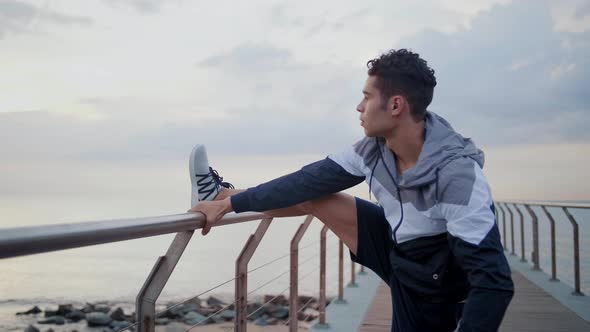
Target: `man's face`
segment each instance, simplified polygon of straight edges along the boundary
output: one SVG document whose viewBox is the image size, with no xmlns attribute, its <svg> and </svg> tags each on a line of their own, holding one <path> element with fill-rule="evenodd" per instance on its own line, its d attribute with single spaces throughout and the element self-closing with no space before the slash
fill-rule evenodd
<svg viewBox="0 0 590 332">
<path fill-rule="evenodd" d="M 382 137 L 391 132 L 392 126 L 392 117 L 390 112 L 386 112 L 387 102 L 381 98 L 380 92 L 376 87 L 376 76 L 369 76 L 366 81 L 363 91 L 363 98 L 357 107 L 357 110 L 360 114 L 361 125 L 364 129 L 366 136 L 373 137 L 377 136 Z"/>
</svg>

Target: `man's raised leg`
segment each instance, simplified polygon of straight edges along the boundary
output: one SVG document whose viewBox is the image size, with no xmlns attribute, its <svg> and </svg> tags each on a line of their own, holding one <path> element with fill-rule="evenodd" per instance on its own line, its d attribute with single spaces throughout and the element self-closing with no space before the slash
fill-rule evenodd
<svg viewBox="0 0 590 332">
<path fill-rule="evenodd" d="M 273 217 L 286 217 L 301 216 L 310 214 L 314 216 L 324 223 L 328 228 L 338 236 L 351 251 L 355 256 L 357 251 L 358 232 L 357 217 L 357 209 L 355 200 L 353 196 L 343 193 L 335 193 L 321 198 L 306 202 L 301 203 L 287 208 L 265 211 L 264 213 Z M 223 199 L 243 191 L 241 190 L 222 188 L 217 196 L 215 200 Z"/>
</svg>

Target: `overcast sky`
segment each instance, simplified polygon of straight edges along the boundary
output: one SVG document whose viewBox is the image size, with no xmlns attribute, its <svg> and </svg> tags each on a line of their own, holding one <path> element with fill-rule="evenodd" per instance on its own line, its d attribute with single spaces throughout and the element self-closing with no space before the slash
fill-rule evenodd
<svg viewBox="0 0 590 332">
<path fill-rule="evenodd" d="M 206 143 L 211 154 L 240 185 L 252 185 L 352 144 L 363 135 L 355 109 L 366 77 L 366 61 L 392 48 L 409 48 L 418 52 L 435 69 L 438 83 L 430 109 L 447 118 L 459 132 L 472 138 L 487 154 L 486 172 L 497 198 L 590 200 L 590 183 L 587 171 L 590 156 L 590 1 L 429 0 L 411 1 L 202 1 L 172 0 L 32 1 L 0 0 L 0 195 L 50 195 L 59 193 L 104 192 L 140 184 L 142 190 L 161 186 L 163 193 L 182 182 L 178 180 L 150 184 L 144 180 L 130 180 L 132 174 L 181 174 L 184 182 L 187 156 L 194 143 Z M 256 167 L 263 160 L 274 166 Z"/>
</svg>

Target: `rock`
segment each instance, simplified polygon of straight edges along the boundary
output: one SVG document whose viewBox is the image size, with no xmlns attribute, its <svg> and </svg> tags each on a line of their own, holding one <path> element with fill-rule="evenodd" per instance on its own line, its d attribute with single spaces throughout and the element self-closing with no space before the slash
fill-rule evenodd
<svg viewBox="0 0 590 332">
<path fill-rule="evenodd" d="M 263 317 L 259 317 L 255 322 L 256 325 L 261 326 L 267 326 L 268 324 L 267 320 Z"/>
<path fill-rule="evenodd" d="M 309 302 L 313 302 L 315 301 L 313 297 L 311 296 L 307 296 L 301 295 L 298 298 L 298 302 L 300 307 L 301 306 Z"/>
<path fill-rule="evenodd" d="M 37 314 L 42 312 L 38 306 L 34 306 L 34 307 L 24 312 L 19 312 L 15 314 L 17 315 L 22 315 Z"/>
<path fill-rule="evenodd" d="M 54 332 L 54 330 L 50 328 L 49 329 L 44 332 Z"/>
<path fill-rule="evenodd" d="M 177 322 L 171 322 L 170 324 L 166 326 L 165 331 L 168 332 L 185 332 L 187 329 L 183 323 Z"/>
<path fill-rule="evenodd" d="M 201 307 L 197 310 L 194 311 L 204 316 L 208 316 L 212 314 L 213 314 L 219 310 L 220 310 L 220 308 L 216 306 L 217 307 Z"/>
<path fill-rule="evenodd" d="M 234 310 L 226 310 L 222 312 L 221 311 L 220 317 L 226 320 L 231 320 L 235 319 L 236 315 L 236 311 Z"/>
<path fill-rule="evenodd" d="M 289 316 L 289 311 L 288 307 L 279 305 L 275 305 L 271 303 L 268 303 L 265 307 L 265 313 L 270 316 L 279 319 L 283 319 Z"/>
<path fill-rule="evenodd" d="M 316 302 L 311 301 L 313 302 L 310 302 L 306 304 L 305 303 L 301 304 L 298 305 L 298 310 L 302 310 L 301 311 L 311 307 L 315 305 L 313 304 Z"/>
<path fill-rule="evenodd" d="M 193 311 L 197 312 L 200 308 L 201 307 L 199 304 L 195 303 L 187 303 L 182 306 L 183 314 Z"/>
<path fill-rule="evenodd" d="M 252 303 L 247 305 L 247 316 L 249 320 L 256 320 L 263 315 L 264 311 L 265 310 L 261 309 L 261 305 L 257 303 Z"/>
<path fill-rule="evenodd" d="M 197 312 L 199 311 L 200 307 L 200 305 L 196 303 L 184 303 L 184 304 L 172 306 L 169 306 L 169 309 L 167 309 L 167 312 L 169 312 L 171 316 L 175 317 L 175 318 L 183 316 L 187 313 L 192 311 Z"/>
<path fill-rule="evenodd" d="M 289 317 L 289 309 L 288 307 L 280 306 L 276 306 L 270 313 L 271 316 L 278 319 L 284 319 L 288 317 Z"/>
<path fill-rule="evenodd" d="M 86 314 L 86 318 L 88 326 L 92 327 L 95 326 L 108 326 L 109 324 L 112 320 L 106 313 L 100 312 L 94 312 Z"/>
<path fill-rule="evenodd" d="M 278 306 L 271 303 L 267 303 L 262 310 L 263 310 L 265 314 L 271 315 L 269 314 L 276 310 L 277 307 Z"/>
<path fill-rule="evenodd" d="M 222 307 L 226 305 L 224 302 L 217 298 L 212 296 L 210 296 L 207 300 L 207 304 L 210 306 L 222 306 Z"/>
<path fill-rule="evenodd" d="M 96 311 L 93 304 L 87 303 L 86 304 L 81 310 L 84 313 L 89 313 L 94 312 Z"/>
<path fill-rule="evenodd" d="M 276 305 L 287 306 L 289 305 L 289 301 L 288 300 L 285 296 L 281 294 L 281 295 L 274 297 L 276 296 L 270 295 L 265 295 L 263 299 L 263 302 L 266 303 L 271 303 Z"/>
<path fill-rule="evenodd" d="M 65 304 L 63 305 L 59 305 L 57 310 L 56 313 L 59 316 L 64 316 L 74 310 L 73 306 L 70 304 Z"/>
<path fill-rule="evenodd" d="M 39 324 L 47 324 L 64 325 L 65 323 L 65 318 L 61 316 L 53 316 L 41 321 L 36 322 Z"/>
<path fill-rule="evenodd" d="M 110 318 L 117 321 L 124 321 L 126 320 L 124 312 L 122 308 L 118 307 L 117 309 L 113 311 L 110 315 Z"/>
<path fill-rule="evenodd" d="M 110 322 L 109 327 L 115 330 L 116 331 L 120 331 L 118 330 L 124 329 L 132 325 L 132 324 L 126 321 L 116 320 L 114 320 Z"/>
<path fill-rule="evenodd" d="M 74 310 L 69 313 L 65 315 L 65 318 L 71 320 L 75 322 L 77 322 L 81 320 L 86 318 L 86 314 L 79 310 Z"/>
<path fill-rule="evenodd" d="M 166 311 L 162 314 L 161 313 L 161 317 L 165 317 L 172 318 L 172 319 L 177 318 L 183 315 L 182 305 L 178 306 L 176 306 L 173 304 L 169 304 L 167 307 Z"/>
<path fill-rule="evenodd" d="M 193 310 L 186 309 L 184 304 L 178 305 L 173 304 L 175 303 L 168 303 L 167 308 L 164 312 L 159 315 L 159 317 L 173 319 L 183 318 L 184 314 Z"/>
<path fill-rule="evenodd" d="M 35 327 L 36 326 L 30 325 L 26 328 L 25 328 L 24 332 L 40 332 L 40 330 Z"/>
<path fill-rule="evenodd" d="M 305 321 L 307 317 L 305 313 L 303 312 L 298 312 L 297 315 L 297 319 L 300 321 Z"/>
<path fill-rule="evenodd" d="M 46 317 L 50 317 L 58 315 L 57 314 L 57 310 L 53 311 L 55 310 L 45 310 L 44 312 L 44 316 Z"/>
<path fill-rule="evenodd" d="M 155 320 L 155 325 L 168 325 L 170 322 L 171 321 L 167 318 L 159 318 Z"/>
<path fill-rule="evenodd" d="M 308 308 L 298 313 L 298 320 L 307 321 L 311 321 L 315 319 L 319 316 L 319 311 L 309 308 Z"/>
<path fill-rule="evenodd" d="M 313 302 L 311 303 L 306 307 L 309 308 L 316 310 L 319 310 L 319 302 Z"/>
<path fill-rule="evenodd" d="M 111 308 L 109 306 L 101 304 L 102 305 L 98 305 L 94 306 L 94 312 L 101 312 L 106 314 L 110 312 L 111 310 Z"/>
<path fill-rule="evenodd" d="M 199 324 L 207 324 L 209 323 L 209 319 L 208 319 L 204 316 L 196 312 L 192 311 L 184 315 L 183 321 L 187 324 L 192 325 Z"/>
</svg>

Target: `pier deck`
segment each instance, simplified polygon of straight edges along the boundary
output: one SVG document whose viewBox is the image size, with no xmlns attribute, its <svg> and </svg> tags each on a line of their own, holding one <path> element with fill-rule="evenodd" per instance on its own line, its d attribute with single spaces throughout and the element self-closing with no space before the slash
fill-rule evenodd
<svg viewBox="0 0 590 332">
<path fill-rule="evenodd" d="M 500 328 L 500 332 L 526 332 L 530 331 L 541 332 L 559 332 L 563 331 L 590 332 L 590 324 L 573 312 L 542 289 L 530 281 L 519 272 L 513 270 L 513 276 L 516 292 Z M 391 302 L 388 286 L 382 282 L 358 331 L 363 332 L 390 332 Z"/>
</svg>

